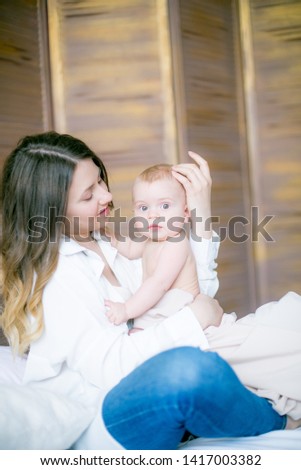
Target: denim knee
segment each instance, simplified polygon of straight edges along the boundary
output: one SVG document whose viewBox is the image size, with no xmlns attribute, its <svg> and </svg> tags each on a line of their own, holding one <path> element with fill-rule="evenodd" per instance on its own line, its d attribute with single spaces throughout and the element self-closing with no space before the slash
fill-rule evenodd
<svg viewBox="0 0 301 470">
<path fill-rule="evenodd" d="M 206 352 L 194 347 L 178 347 L 161 353 L 149 359 L 139 366 L 108 393 L 105 399 L 106 408 L 117 409 L 125 398 L 129 401 L 138 402 L 142 395 L 146 401 L 154 399 L 155 402 L 166 399 L 171 402 L 192 405 L 203 397 L 203 401 L 210 401 L 214 396 L 224 393 L 224 389 L 227 385 L 227 375 L 231 369 L 222 358 L 213 352 Z"/>
<path fill-rule="evenodd" d="M 195 391 L 196 394 L 205 393 L 210 396 L 211 391 L 219 388 L 219 383 L 223 386 L 227 380 L 227 376 L 233 373 L 231 369 L 225 361 L 215 352 L 206 352 L 194 347 L 179 347 L 160 354 L 163 363 L 160 372 L 164 375 L 165 383 L 170 390 L 174 390 L 178 392 L 182 391 Z"/>
</svg>

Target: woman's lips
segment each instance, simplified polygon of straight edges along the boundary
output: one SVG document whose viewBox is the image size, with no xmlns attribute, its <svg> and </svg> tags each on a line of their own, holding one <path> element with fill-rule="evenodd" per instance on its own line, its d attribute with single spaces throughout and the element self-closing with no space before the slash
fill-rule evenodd
<svg viewBox="0 0 301 470">
<path fill-rule="evenodd" d="M 109 208 L 107 207 L 105 208 L 99 212 L 98 216 L 105 215 L 106 217 L 109 213 Z"/>
</svg>

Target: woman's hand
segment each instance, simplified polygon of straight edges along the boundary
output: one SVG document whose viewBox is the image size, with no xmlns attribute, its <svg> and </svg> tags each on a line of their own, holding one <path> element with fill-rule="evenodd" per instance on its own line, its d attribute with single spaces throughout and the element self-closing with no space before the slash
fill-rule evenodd
<svg viewBox="0 0 301 470">
<path fill-rule="evenodd" d="M 206 160 L 196 153 L 189 150 L 188 154 L 196 163 L 184 163 L 173 166 L 172 171 L 173 175 L 183 186 L 186 192 L 187 203 L 190 213 L 192 232 L 198 237 L 211 238 L 212 234 L 211 223 L 211 190 L 212 182 L 209 168 Z"/>
<path fill-rule="evenodd" d="M 193 312 L 204 331 L 208 326 L 219 326 L 221 322 L 223 314 L 224 313 L 222 308 L 217 300 L 210 297 L 204 294 L 198 294 L 193 301 L 189 306 Z"/>
</svg>

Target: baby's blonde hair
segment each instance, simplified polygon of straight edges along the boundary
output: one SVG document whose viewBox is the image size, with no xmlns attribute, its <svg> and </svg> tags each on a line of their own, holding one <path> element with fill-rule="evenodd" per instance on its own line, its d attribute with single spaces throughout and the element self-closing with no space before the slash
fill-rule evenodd
<svg viewBox="0 0 301 470">
<path fill-rule="evenodd" d="M 136 178 L 136 181 L 143 181 L 151 183 L 158 180 L 165 179 L 174 179 L 172 173 L 172 165 L 166 164 L 158 164 L 147 168 Z"/>
<path fill-rule="evenodd" d="M 135 184 L 139 182 L 143 182 L 152 183 L 156 181 L 164 180 L 168 180 L 173 181 L 183 190 L 185 194 L 186 199 L 186 195 L 185 190 L 181 183 L 177 181 L 174 177 L 172 173 L 172 165 L 168 164 L 165 164 L 157 164 L 147 168 L 141 173 L 137 176 L 134 182 L 133 189 L 134 193 Z"/>
</svg>

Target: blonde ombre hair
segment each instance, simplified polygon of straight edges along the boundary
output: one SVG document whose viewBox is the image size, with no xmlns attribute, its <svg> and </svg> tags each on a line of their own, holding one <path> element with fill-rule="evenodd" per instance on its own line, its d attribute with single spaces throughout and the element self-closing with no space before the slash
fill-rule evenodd
<svg viewBox="0 0 301 470">
<path fill-rule="evenodd" d="M 7 159 L 3 170 L 2 185 L 2 204 L 3 222 L 2 253 L 4 309 L 1 318 L 1 324 L 3 331 L 14 351 L 21 354 L 27 351 L 31 343 L 41 335 L 43 328 L 43 313 L 42 296 L 44 288 L 55 270 L 58 262 L 60 241 L 63 233 L 63 224 L 56 222 L 64 220 L 66 214 L 68 194 L 74 171 L 79 160 L 90 158 L 99 168 L 101 177 L 108 186 L 107 173 L 102 162 L 85 143 L 69 135 L 48 132 L 23 138 Z"/>
</svg>

